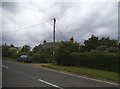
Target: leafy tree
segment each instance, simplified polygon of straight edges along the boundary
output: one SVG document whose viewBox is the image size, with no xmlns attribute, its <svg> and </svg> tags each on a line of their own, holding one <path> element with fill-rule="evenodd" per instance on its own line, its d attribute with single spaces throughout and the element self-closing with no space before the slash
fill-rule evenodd
<svg viewBox="0 0 120 89">
<path fill-rule="evenodd" d="M 9 54 L 9 49 L 10 47 L 5 44 L 6 45 L 2 45 L 2 56 L 7 56 L 8 58 Z"/>
<path fill-rule="evenodd" d="M 34 47 L 33 49 L 33 53 L 35 53 L 39 51 L 40 51 L 40 50 L 42 46 L 40 43 L 39 45 Z"/>
<path fill-rule="evenodd" d="M 21 51 L 26 52 L 30 52 L 31 47 L 28 45 L 24 45 L 21 50 Z"/>
<path fill-rule="evenodd" d="M 7 46 L 9 45 L 4 44 L 6 45 L 2 45 L 2 56 L 6 57 L 10 57 L 15 58 L 18 56 L 18 52 L 17 54 L 18 50 L 18 47 L 16 47 L 13 45 Z M 13 46 L 14 46 L 14 47 L 13 48 Z"/>
<path fill-rule="evenodd" d="M 72 65 L 73 64 L 73 60 L 72 62 L 70 54 L 73 52 L 79 52 L 80 45 L 78 43 L 66 42 L 61 42 L 61 43 L 56 51 L 56 60 L 57 64 L 64 65 Z"/>
<path fill-rule="evenodd" d="M 120 49 L 120 43 L 118 43 L 118 49 Z"/>
<path fill-rule="evenodd" d="M 78 52 L 80 47 L 80 46 L 77 42 L 73 43 L 71 42 L 61 42 L 61 44 L 59 46 L 58 50 L 66 50 L 72 52 Z"/>
<path fill-rule="evenodd" d="M 107 47 L 103 45 L 99 46 L 95 49 L 98 51 L 102 51 L 105 52 L 107 49 Z"/>
<path fill-rule="evenodd" d="M 97 37 L 93 35 L 92 34 L 91 39 L 90 37 L 87 41 L 86 39 L 84 43 L 85 44 L 85 48 L 89 51 L 92 49 L 96 49 L 96 47 L 100 46 L 100 42 L 98 38 L 99 37 Z"/>
<path fill-rule="evenodd" d="M 10 46 L 11 47 L 15 47 L 12 43 Z"/>
<path fill-rule="evenodd" d="M 104 37 L 100 39 L 100 45 L 105 46 L 109 48 L 113 47 L 117 47 L 118 43 L 118 41 L 113 39 L 112 41 L 109 37 L 105 38 Z"/>
</svg>

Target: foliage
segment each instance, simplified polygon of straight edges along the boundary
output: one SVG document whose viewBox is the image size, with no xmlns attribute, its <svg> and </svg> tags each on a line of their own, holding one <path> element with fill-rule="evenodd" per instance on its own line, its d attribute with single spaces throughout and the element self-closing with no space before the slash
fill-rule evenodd
<svg viewBox="0 0 120 89">
<path fill-rule="evenodd" d="M 21 51 L 26 52 L 30 52 L 31 47 L 28 45 L 24 45 L 21 50 Z"/>
<path fill-rule="evenodd" d="M 42 45 L 40 43 L 39 45 L 34 47 L 33 49 L 33 53 L 39 52 L 42 47 Z"/>
<path fill-rule="evenodd" d="M 50 63 L 51 61 L 52 56 L 48 54 L 34 54 L 33 57 L 33 62 L 44 63 Z"/>
<path fill-rule="evenodd" d="M 112 71 L 118 71 L 118 55 L 120 55 L 119 53 L 113 53 L 118 51 L 117 50 L 116 47 L 112 48 L 108 48 L 113 46 L 113 45 L 109 45 L 109 47 L 107 47 L 105 44 L 101 46 L 99 45 L 101 44 L 99 39 L 98 38 L 98 37 L 93 36 L 87 41 L 85 42 L 87 42 L 85 46 L 81 46 L 77 43 L 67 42 L 62 42 L 59 46 L 59 47 L 56 52 L 56 62 L 58 65 L 73 66 L 84 67 L 96 69 Z M 87 52 L 83 52 L 87 50 L 86 49 L 87 48 L 91 51 Z M 114 41 L 114 47 L 116 44 L 118 42 Z M 93 43 L 97 43 L 98 44 L 93 44 Z M 108 50 L 109 49 L 111 50 Z"/>
<path fill-rule="evenodd" d="M 120 49 L 120 43 L 118 43 L 118 49 Z"/>
<path fill-rule="evenodd" d="M 18 56 L 18 52 L 17 54 L 18 49 L 14 47 L 10 47 L 9 50 L 9 56 L 13 58 L 17 58 Z"/>
<path fill-rule="evenodd" d="M 103 45 L 96 47 L 96 50 L 99 51 L 104 51 L 104 53 L 107 49 L 107 47 Z"/>
<path fill-rule="evenodd" d="M 73 66 L 83 67 L 97 69 L 110 71 L 114 71 L 117 72 L 118 70 L 118 55 L 120 55 L 119 53 L 105 53 L 101 52 L 103 53 L 97 52 L 95 53 L 91 52 L 77 53 L 79 52 L 74 52 L 70 54 L 65 55 L 67 54 L 65 54 L 63 55 L 63 59 L 61 55 L 58 55 L 57 58 L 57 63 L 58 65 Z M 68 58 L 64 58 L 64 56 L 66 57 Z"/>
<path fill-rule="evenodd" d="M 120 53 L 120 50 L 118 48 L 114 47 L 110 48 L 107 48 L 106 52 L 107 51 L 109 53 Z"/>
<path fill-rule="evenodd" d="M 10 46 L 11 47 L 15 47 L 12 43 Z"/>
<path fill-rule="evenodd" d="M 78 52 L 79 51 L 79 47 L 80 47 L 78 43 L 66 42 L 61 42 L 61 44 L 60 44 L 58 49 L 56 50 L 56 54 L 57 64 L 59 64 L 68 65 L 68 66 L 72 64 L 72 62 L 70 60 L 70 55 L 68 55 L 72 52 Z M 64 61 L 63 62 L 63 60 L 64 60 Z"/>
<path fill-rule="evenodd" d="M 8 57 L 9 55 L 9 46 L 5 45 L 2 45 L 2 56 L 4 56 Z"/>
<path fill-rule="evenodd" d="M 116 40 L 110 40 L 110 38 L 109 37 L 105 38 L 104 37 L 100 39 L 100 45 L 103 45 L 109 48 L 116 47 L 117 47 L 118 43 L 118 41 Z"/>
<path fill-rule="evenodd" d="M 2 45 L 2 56 L 7 57 L 17 58 L 19 56 L 25 54 L 29 56 L 31 56 L 32 54 L 33 60 L 34 62 L 45 63 L 54 63 L 52 62 L 55 61 L 58 65 L 73 66 L 84 67 L 96 69 L 112 71 L 117 71 L 118 65 L 116 64 L 120 61 L 118 61 L 118 57 L 120 57 L 120 43 L 116 40 L 111 39 L 107 37 L 108 38 L 104 38 L 104 37 L 100 39 L 97 37 L 93 35 L 89 39 L 84 41 L 84 45 L 81 45 L 76 42 L 74 43 L 69 41 L 67 42 L 61 42 L 58 47 L 55 51 L 55 60 L 54 61 L 53 59 L 53 50 L 48 48 L 44 49 L 42 49 L 43 45 L 39 44 L 41 45 L 36 46 L 33 48 L 33 52 L 30 52 L 31 47 L 28 45 L 24 45 L 19 53 L 17 53 L 17 47 L 16 47 L 12 44 L 9 46 L 5 44 L 6 45 Z"/>
<path fill-rule="evenodd" d="M 90 37 L 87 41 L 86 39 L 84 43 L 85 44 L 85 48 L 89 51 L 92 49 L 96 49 L 96 47 L 100 46 L 100 43 L 98 37 L 97 37 L 93 35 L 92 34 L 91 39 Z"/>
<path fill-rule="evenodd" d="M 76 41 L 75 43 L 71 42 L 61 42 L 61 44 L 60 44 L 58 49 L 59 51 L 57 52 L 61 53 L 63 50 L 63 49 L 68 51 L 71 52 L 78 52 L 80 47 L 80 46 Z"/>
<path fill-rule="evenodd" d="M 5 57 L 17 58 L 18 56 L 18 52 L 17 54 L 18 48 L 13 46 L 14 45 L 7 46 L 9 45 L 2 45 L 2 56 Z"/>
<path fill-rule="evenodd" d="M 114 49 L 117 48 L 118 44 L 118 41 L 113 39 L 112 40 L 108 37 L 106 38 L 104 37 L 100 39 L 97 37 L 93 35 L 92 35 L 90 39 L 89 37 L 89 39 L 84 41 L 84 50 L 87 51 L 94 50 L 92 49 L 96 50 L 96 49 L 100 51 L 104 51 L 108 49 L 106 48 L 114 50 L 113 52 L 118 51 Z"/>
</svg>

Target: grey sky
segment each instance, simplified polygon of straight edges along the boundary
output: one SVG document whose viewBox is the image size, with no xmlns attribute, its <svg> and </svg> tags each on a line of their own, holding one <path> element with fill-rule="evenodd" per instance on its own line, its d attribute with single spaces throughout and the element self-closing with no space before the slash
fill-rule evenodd
<svg viewBox="0 0 120 89">
<path fill-rule="evenodd" d="M 31 46 L 37 45 L 43 41 L 44 39 L 48 41 L 52 41 L 53 31 L 53 18 L 56 18 L 57 22 L 56 23 L 56 41 L 67 40 L 72 36 L 74 37 L 76 42 L 82 43 L 87 39 L 93 34 L 100 37 L 109 37 L 112 39 L 118 39 L 118 3 L 116 2 L 2 2 L 2 37 L 3 43 L 5 42 L 9 44 L 15 44 L 16 46 L 20 46 L 26 44 L 30 45 Z"/>
</svg>

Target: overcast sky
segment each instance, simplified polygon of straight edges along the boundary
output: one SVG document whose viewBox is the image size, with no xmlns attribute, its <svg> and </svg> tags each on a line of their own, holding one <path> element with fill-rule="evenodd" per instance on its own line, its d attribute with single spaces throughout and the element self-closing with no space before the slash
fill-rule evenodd
<svg viewBox="0 0 120 89">
<path fill-rule="evenodd" d="M 109 37 L 112 39 L 118 39 L 118 3 L 116 2 L 2 2 L 2 42 L 4 43 L 13 44 L 17 46 L 21 46 L 25 44 L 32 46 L 40 44 L 44 39 L 49 42 L 52 41 L 53 37 L 53 18 L 56 18 L 56 41 L 66 40 L 67 41 L 72 36 L 74 37 L 75 41 L 81 43 L 81 44 L 86 40 L 93 34 L 101 38 L 102 37 Z"/>
</svg>

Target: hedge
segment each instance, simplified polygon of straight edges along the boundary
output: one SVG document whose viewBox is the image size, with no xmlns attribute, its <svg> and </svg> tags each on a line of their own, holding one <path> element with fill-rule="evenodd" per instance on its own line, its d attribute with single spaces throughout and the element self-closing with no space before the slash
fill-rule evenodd
<svg viewBox="0 0 120 89">
<path fill-rule="evenodd" d="M 33 57 L 33 62 L 44 63 L 51 63 L 52 58 L 53 57 L 48 54 L 34 54 Z"/>
<path fill-rule="evenodd" d="M 106 52 L 100 53 L 87 52 L 83 53 L 74 52 L 70 54 L 62 54 L 64 55 L 60 54 L 60 55 L 58 54 L 56 58 L 57 58 L 56 60 L 58 65 L 72 66 L 83 67 L 95 69 L 97 69 L 111 71 L 118 72 L 118 67 L 119 69 L 118 64 L 118 62 L 120 63 L 120 61 L 118 61 L 118 60 L 118 56 L 120 59 L 120 53 L 104 53 Z"/>
</svg>

